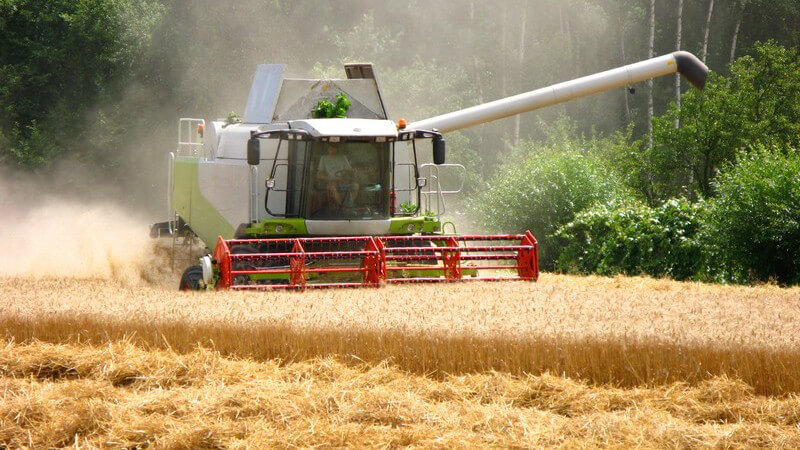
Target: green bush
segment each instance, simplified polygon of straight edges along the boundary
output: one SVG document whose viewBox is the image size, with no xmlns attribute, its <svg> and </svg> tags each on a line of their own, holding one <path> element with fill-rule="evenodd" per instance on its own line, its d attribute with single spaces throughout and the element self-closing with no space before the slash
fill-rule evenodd
<svg viewBox="0 0 800 450">
<path fill-rule="evenodd" d="M 727 166 L 718 176 L 715 185 L 716 197 L 712 200 L 708 226 L 709 234 L 715 241 L 731 271 L 734 280 L 751 281 L 762 281 L 775 280 L 782 284 L 795 284 L 800 282 L 800 177 L 800 154 L 793 152 L 768 151 L 762 148 L 755 151 L 740 154 L 736 164 Z"/>
<path fill-rule="evenodd" d="M 784 148 L 800 146 L 800 54 L 796 48 L 786 48 L 771 41 L 754 45 L 751 56 L 740 57 L 730 66 L 727 77 L 712 73 L 703 92 L 692 88 L 684 95 L 680 109 L 673 104 L 666 113 L 653 121 L 654 148 L 644 150 L 639 160 L 646 177 L 641 189 L 646 197 L 654 204 L 672 197 L 694 193 L 707 198 L 713 195 L 713 181 L 719 170 L 727 164 L 734 161 L 739 150 L 763 145 Z M 675 120 L 679 120 L 681 127 L 675 128 Z"/>
<path fill-rule="evenodd" d="M 672 199 L 658 207 L 652 208 L 638 202 L 598 205 L 579 214 L 575 219 L 558 230 L 556 237 L 560 242 L 562 249 L 556 264 L 557 270 L 570 273 L 612 275 L 617 274 L 636 275 L 645 274 L 657 277 L 667 276 L 679 280 L 697 278 L 711 271 L 705 264 L 708 259 L 709 249 L 703 231 L 705 203 L 692 203 L 684 199 Z"/>
<path fill-rule="evenodd" d="M 490 182 L 487 190 L 472 198 L 472 207 L 479 224 L 487 231 L 517 233 L 529 229 L 541 243 L 540 259 L 543 268 L 550 269 L 559 253 L 558 244 L 551 236 L 558 228 L 572 220 L 576 213 L 598 202 L 607 202 L 613 199 L 625 198 L 629 195 L 619 178 L 597 159 L 573 148 L 559 149 L 555 148 L 537 149 L 528 143 L 529 148 L 517 152 L 517 157 L 502 166 Z"/>
</svg>

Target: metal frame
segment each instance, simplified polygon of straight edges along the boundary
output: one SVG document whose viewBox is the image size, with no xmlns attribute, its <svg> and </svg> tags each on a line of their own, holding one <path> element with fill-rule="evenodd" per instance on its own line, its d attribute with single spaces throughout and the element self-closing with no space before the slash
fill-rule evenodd
<svg viewBox="0 0 800 450">
<path fill-rule="evenodd" d="M 428 190 L 420 189 L 420 194 L 424 201 L 425 212 L 429 211 L 434 212 L 437 217 L 442 216 L 446 211 L 446 206 L 445 195 L 453 195 L 461 192 L 465 183 L 466 173 L 466 168 L 460 164 L 443 164 L 439 165 L 428 163 L 420 165 L 420 170 L 423 174 L 423 177 L 428 179 Z M 460 169 L 461 175 L 461 182 L 457 190 L 442 190 L 440 172 L 442 168 L 451 168 Z M 431 197 L 436 198 L 436 211 L 433 210 Z M 425 176 L 425 169 L 428 169 L 428 174 Z"/>
<path fill-rule="evenodd" d="M 199 156 L 199 149 L 204 145 L 202 135 L 201 137 L 197 131 L 197 126 L 202 125 L 204 131 L 205 129 L 205 119 L 189 118 L 180 118 L 178 126 L 178 144 L 176 152 L 177 156 Z M 208 155 L 203 155 L 204 159 L 208 159 Z M 186 128 L 186 133 L 184 133 L 184 128 Z M 184 152 L 188 149 L 188 153 Z M 197 140 L 194 139 L 196 136 Z"/>
<path fill-rule="evenodd" d="M 348 287 L 377 287 L 384 283 L 482 281 L 507 281 L 512 280 L 537 281 L 539 273 L 538 260 L 538 243 L 533 235 L 528 231 L 519 235 L 465 235 L 326 237 L 226 240 L 220 237 L 215 248 L 214 257 L 218 271 L 217 289 L 258 290 Z M 333 282 L 312 279 L 322 274 L 360 274 L 361 281 Z M 245 246 L 257 248 L 257 253 L 237 253 L 233 251 L 236 246 Z M 286 284 L 270 284 L 253 280 L 253 277 L 268 277 L 270 281 L 281 280 Z M 480 276 L 479 271 L 490 271 L 489 276 Z M 237 262 L 252 267 L 236 268 Z M 337 262 L 323 267 L 321 262 Z M 412 273 L 412 277 L 404 277 L 408 273 Z M 426 276 L 414 276 L 420 272 Z"/>
</svg>

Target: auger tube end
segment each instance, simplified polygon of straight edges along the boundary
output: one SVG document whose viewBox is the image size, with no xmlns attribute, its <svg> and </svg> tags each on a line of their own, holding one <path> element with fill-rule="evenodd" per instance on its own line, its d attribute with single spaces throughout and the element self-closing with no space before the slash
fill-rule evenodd
<svg viewBox="0 0 800 450">
<path fill-rule="evenodd" d="M 709 71 L 708 67 L 698 58 L 694 55 L 685 51 L 678 51 L 673 53 L 675 59 L 677 64 L 677 68 L 678 72 L 697 88 L 702 90 L 705 86 Z"/>
</svg>

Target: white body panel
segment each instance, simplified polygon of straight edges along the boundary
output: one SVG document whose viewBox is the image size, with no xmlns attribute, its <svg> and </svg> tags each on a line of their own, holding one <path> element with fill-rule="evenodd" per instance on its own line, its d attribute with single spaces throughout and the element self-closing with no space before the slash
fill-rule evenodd
<svg viewBox="0 0 800 450">
<path fill-rule="evenodd" d="M 281 88 L 285 68 L 285 64 L 262 64 L 258 65 L 254 76 L 243 116 L 243 123 L 267 123 L 271 122 Z"/>
<path fill-rule="evenodd" d="M 198 186 L 203 197 L 235 228 L 239 224 L 249 221 L 249 167 L 245 161 L 230 161 L 218 160 L 216 161 L 200 161 L 198 167 Z"/>
<path fill-rule="evenodd" d="M 442 115 L 410 123 L 409 128 L 426 130 L 437 129 L 441 132 L 448 132 L 553 105 L 604 91 L 627 86 L 653 78 L 677 72 L 678 68 L 674 55 L 670 54 L 637 63 L 539 89 Z"/>
<path fill-rule="evenodd" d="M 307 131 L 314 137 L 344 136 L 361 137 L 390 137 L 397 138 L 398 134 L 396 125 L 393 121 L 387 120 L 352 119 L 348 118 L 333 118 L 329 119 L 294 120 L 289 122 L 290 129 L 301 129 Z"/>
</svg>

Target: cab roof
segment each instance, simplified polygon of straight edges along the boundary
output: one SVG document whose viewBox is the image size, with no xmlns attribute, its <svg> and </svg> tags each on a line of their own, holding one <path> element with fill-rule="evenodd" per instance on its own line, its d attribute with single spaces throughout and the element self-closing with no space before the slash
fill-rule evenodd
<svg viewBox="0 0 800 450">
<path fill-rule="evenodd" d="M 323 119 L 317 119 L 295 120 L 288 121 L 289 128 L 303 130 L 309 133 L 309 135 L 315 138 L 330 137 L 345 137 L 368 138 L 379 137 L 394 138 L 398 138 L 398 132 L 396 124 L 390 120 L 365 119 L 343 118 L 327 118 Z"/>
</svg>

